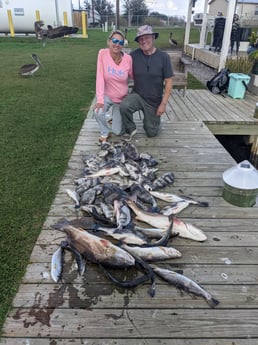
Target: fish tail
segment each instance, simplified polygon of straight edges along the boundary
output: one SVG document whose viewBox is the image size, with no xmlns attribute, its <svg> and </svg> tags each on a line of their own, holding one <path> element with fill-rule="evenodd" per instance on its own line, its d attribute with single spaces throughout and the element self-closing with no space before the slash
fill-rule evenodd
<svg viewBox="0 0 258 345">
<path fill-rule="evenodd" d="M 209 205 L 209 203 L 207 202 L 198 202 L 198 205 L 202 207 L 208 207 Z"/>
<path fill-rule="evenodd" d="M 69 224 L 69 221 L 66 219 L 64 219 L 59 222 L 52 225 L 51 224 L 51 228 L 61 231 L 65 231 L 64 230 L 63 228 Z"/>
<path fill-rule="evenodd" d="M 216 299 L 212 297 L 208 300 L 207 301 L 208 303 L 211 308 L 213 308 L 219 304 L 220 302 Z"/>
</svg>

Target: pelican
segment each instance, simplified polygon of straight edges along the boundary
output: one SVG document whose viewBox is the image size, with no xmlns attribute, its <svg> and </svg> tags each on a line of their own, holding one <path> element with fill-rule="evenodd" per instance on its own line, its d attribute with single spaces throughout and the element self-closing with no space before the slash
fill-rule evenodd
<svg viewBox="0 0 258 345">
<path fill-rule="evenodd" d="M 124 42 L 124 47 L 128 47 L 128 44 L 129 42 L 127 38 L 127 28 L 125 29 Z"/>
<path fill-rule="evenodd" d="M 169 38 L 169 43 L 173 46 L 177 45 L 177 41 L 173 39 L 172 38 L 173 33 L 171 31 Z"/>
<path fill-rule="evenodd" d="M 19 75 L 24 76 L 31 76 L 38 70 L 41 65 L 40 61 L 35 53 L 31 55 L 32 58 L 35 62 L 35 64 L 28 64 L 24 65 L 20 68 Z"/>
</svg>

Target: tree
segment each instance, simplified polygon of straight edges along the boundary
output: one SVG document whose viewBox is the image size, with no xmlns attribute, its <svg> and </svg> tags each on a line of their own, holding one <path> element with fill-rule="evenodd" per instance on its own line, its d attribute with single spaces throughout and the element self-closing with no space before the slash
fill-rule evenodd
<svg viewBox="0 0 258 345">
<path fill-rule="evenodd" d="M 93 0 L 89 1 L 84 1 L 84 6 L 86 10 L 89 10 L 93 8 L 102 16 L 109 15 L 113 15 L 114 13 L 114 5 L 106 0 Z"/>
<path fill-rule="evenodd" d="M 149 10 L 145 2 L 145 0 L 125 0 L 123 5 L 125 10 L 123 15 L 128 17 L 128 26 L 131 26 L 131 24 L 139 24 L 142 22 L 143 18 L 143 16 L 147 16 L 149 12 Z"/>
</svg>

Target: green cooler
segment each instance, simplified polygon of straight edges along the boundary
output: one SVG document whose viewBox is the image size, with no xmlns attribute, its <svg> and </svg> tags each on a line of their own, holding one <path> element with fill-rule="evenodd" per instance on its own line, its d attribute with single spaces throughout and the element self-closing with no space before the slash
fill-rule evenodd
<svg viewBox="0 0 258 345">
<path fill-rule="evenodd" d="M 242 73 L 230 73 L 229 75 L 230 79 L 229 82 L 228 94 L 233 98 L 237 98 L 241 99 L 244 98 L 245 92 L 248 84 L 250 80 L 250 76 Z"/>
</svg>

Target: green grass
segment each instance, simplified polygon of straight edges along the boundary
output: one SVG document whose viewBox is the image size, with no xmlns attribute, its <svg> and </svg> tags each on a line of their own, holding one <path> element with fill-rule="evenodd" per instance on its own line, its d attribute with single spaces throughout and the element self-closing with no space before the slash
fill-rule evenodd
<svg viewBox="0 0 258 345">
<path fill-rule="evenodd" d="M 96 59 L 98 50 L 105 46 L 107 34 L 99 30 L 94 29 L 89 32 L 89 39 L 78 39 L 66 38 L 48 41 L 45 47 L 33 38 L 26 37 L 22 38 L 0 37 L 0 44 L 0 78 L 1 82 L 0 123 L 0 206 L 1 213 L 0 222 L 0 260 L 1 264 L 0 275 L 0 328 L 1 328 L 30 258 L 31 252 L 58 188 L 61 179 L 65 172 L 69 158 L 95 92 Z M 44 66 L 32 77 L 23 78 L 18 75 L 19 68 L 24 64 L 33 62 L 30 57 L 31 53 L 36 53 Z M 168 37 L 169 31 L 163 30 L 156 45 L 163 49 L 169 49 Z M 129 32 L 130 47 L 134 48 L 138 45 L 132 42 L 137 30 Z M 182 31 L 179 35 L 182 46 Z M 174 34 L 175 38 L 179 37 L 175 30 Z M 190 84 L 194 84 L 194 78 Z"/>
</svg>

